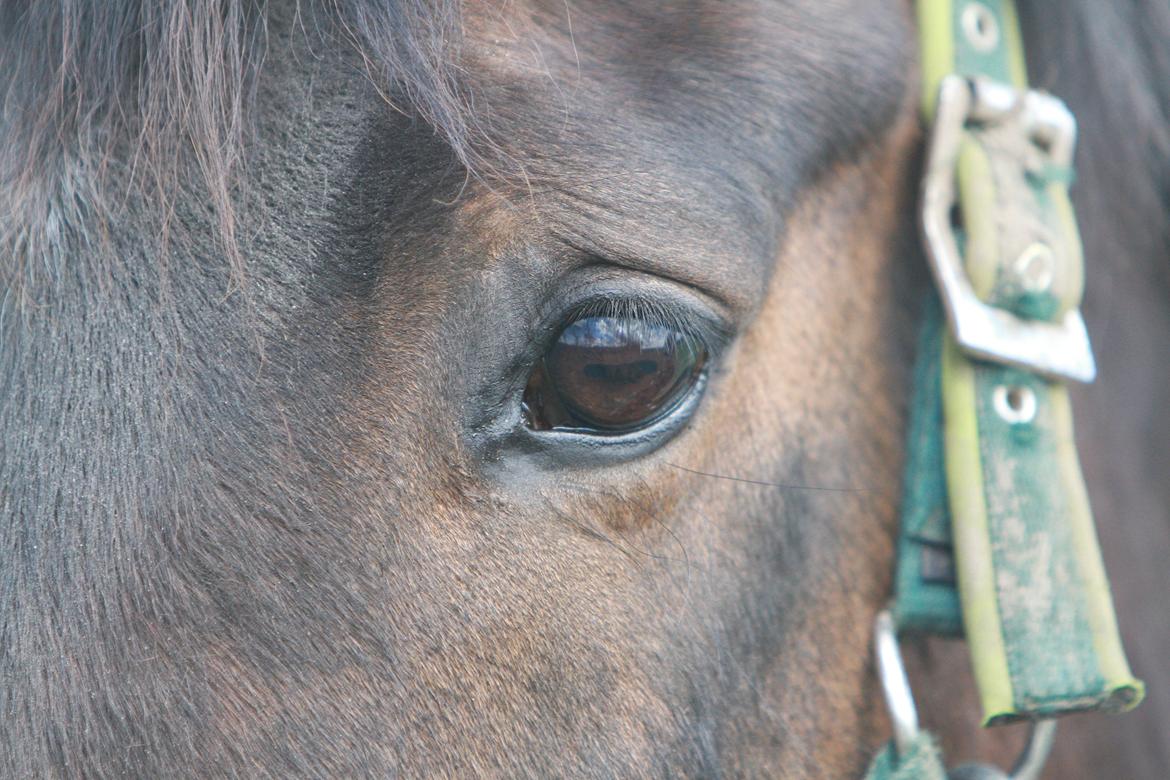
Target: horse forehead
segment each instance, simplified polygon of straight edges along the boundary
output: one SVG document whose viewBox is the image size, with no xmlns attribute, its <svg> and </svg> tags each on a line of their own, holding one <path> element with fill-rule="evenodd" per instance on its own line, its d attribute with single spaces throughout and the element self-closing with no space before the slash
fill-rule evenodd
<svg viewBox="0 0 1170 780">
<path fill-rule="evenodd" d="M 473 69 L 528 92 L 545 91 L 564 102 L 588 102 L 594 98 L 619 96 L 624 102 L 658 104 L 664 100 L 705 101 L 718 96 L 721 106 L 745 108 L 764 97 L 828 89 L 831 77 L 844 70 L 861 77 L 890 65 L 890 54 L 910 47 L 906 4 L 857 0 L 795 0 L 783 3 L 739 2 L 735 0 L 695 0 L 685 3 L 644 2 L 529 0 L 504 5 L 476 4 L 465 11 L 465 31 Z M 852 93 L 863 100 L 865 81 L 853 85 Z"/>
<path fill-rule="evenodd" d="M 885 130 L 904 102 L 909 28 L 905 8 L 895 3 L 821 2 L 759 3 L 697 0 L 682 4 L 595 1 L 575 3 L 537 0 L 498 7 L 479 3 L 465 15 L 467 84 L 492 138 L 492 150 L 523 168 L 525 182 L 541 193 L 547 222 L 556 223 L 580 245 L 596 244 L 596 255 L 643 254 L 664 246 L 668 254 L 707 257 L 739 278 L 742 262 L 757 266 L 771 263 L 786 213 L 810 178 L 836 155 Z"/>
<path fill-rule="evenodd" d="M 586 0 L 569 4 L 560 0 L 523 0 L 504 4 L 471 4 L 464 10 L 464 30 L 473 45 L 501 47 L 519 54 L 519 48 L 529 48 L 537 57 L 538 67 L 557 67 L 566 56 L 573 67 L 592 61 L 652 63 L 667 70 L 675 61 L 671 55 L 679 54 L 689 58 L 706 53 L 723 60 L 738 54 L 743 60 L 764 55 L 767 49 L 781 43 L 786 31 L 794 34 L 825 17 L 818 9 L 825 5 L 806 0 L 785 4 L 764 4 L 731 0 L 694 0 L 685 3 L 637 2 L 616 2 L 612 0 Z M 512 63 L 521 68 L 531 65 L 521 56 Z"/>
</svg>

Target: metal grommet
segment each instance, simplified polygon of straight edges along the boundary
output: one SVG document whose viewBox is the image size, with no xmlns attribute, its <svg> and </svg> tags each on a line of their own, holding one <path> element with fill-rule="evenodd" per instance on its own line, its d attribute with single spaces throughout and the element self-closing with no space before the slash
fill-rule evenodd
<svg viewBox="0 0 1170 780">
<path fill-rule="evenodd" d="M 1035 392 L 1029 387 L 1025 385 L 998 385 L 993 392 L 993 404 L 996 411 L 1003 420 L 1014 425 L 1030 423 L 1035 417 L 1038 404 Z"/>
<path fill-rule="evenodd" d="M 1017 258 L 1013 265 L 1013 271 L 1025 290 L 1030 293 L 1037 294 L 1045 292 L 1051 287 L 1055 269 L 1055 255 L 1052 249 L 1048 244 L 1041 242 L 1035 242 L 1027 247 Z"/>
<path fill-rule="evenodd" d="M 983 52 L 991 51 L 999 44 L 1000 34 L 998 23 L 994 14 L 987 6 L 979 2 L 968 2 L 961 15 L 961 25 L 968 42 L 978 51 Z"/>
</svg>

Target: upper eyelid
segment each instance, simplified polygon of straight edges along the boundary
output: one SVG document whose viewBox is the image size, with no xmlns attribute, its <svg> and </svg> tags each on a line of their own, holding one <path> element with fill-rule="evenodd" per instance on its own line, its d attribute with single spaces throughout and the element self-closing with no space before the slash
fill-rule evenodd
<svg viewBox="0 0 1170 780">
<path fill-rule="evenodd" d="M 653 325 L 666 327 L 680 332 L 693 339 L 710 353 L 715 354 L 730 338 L 730 329 L 727 325 L 684 305 L 665 302 L 640 295 L 618 297 L 602 296 L 587 300 L 571 312 L 558 327 L 557 334 L 572 322 L 588 317 L 608 317 L 638 319 Z"/>
<path fill-rule="evenodd" d="M 544 300 L 534 312 L 533 326 L 542 331 L 562 327 L 578 310 L 610 300 L 638 306 L 638 315 L 667 314 L 666 322 L 684 325 L 711 337 L 717 343 L 727 340 L 739 330 L 739 312 L 720 297 L 709 291 L 676 278 L 615 263 L 594 257 L 591 261 L 576 266 L 556 283 L 551 280 Z"/>
</svg>

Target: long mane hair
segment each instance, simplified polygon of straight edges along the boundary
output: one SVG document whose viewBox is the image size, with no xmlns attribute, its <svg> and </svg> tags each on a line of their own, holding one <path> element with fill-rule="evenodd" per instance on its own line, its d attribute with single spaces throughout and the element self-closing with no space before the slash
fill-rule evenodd
<svg viewBox="0 0 1170 780">
<path fill-rule="evenodd" d="M 81 222 L 103 201 L 105 174 L 113 166 L 130 167 L 137 185 L 165 206 L 180 174 L 180 160 L 190 158 L 196 163 L 228 248 L 234 249 L 232 190 L 239 173 L 255 74 L 263 65 L 267 42 L 264 5 L 242 0 L 68 0 L 7 1 L 0 8 L 1 128 L 6 142 L 0 150 L 0 249 L 8 259 L 0 272 L 11 287 L 33 258 L 45 259 L 61 241 L 52 232 Z M 1077 95 L 1067 95 L 1080 117 L 1091 149 L 1094 139 L 1126 139 L 1109 145 L 1107 158 L 1112 169 L 1149 174 L 1128 179 L 1131 220 L 1148 225 L 1140 214 L 1165 214 L 1170 196 L 1166 183 L 1170 156 L 1170 53 L 1163 44 L 1170 36 L 1170 9 L 1158 3 L 1105 4 L 1079 0 L 1062 4 L 1059 14 L 1039 3 L 1020 3 L 1034 83 L 1044 88 L 1065 73 L 1076 73 Z M 475 167 L 477 142 L 485 139 L 460 73 L 461 19 L 458 2 L 332 0 L 330 20 L 360 52 L 372 78 L 388 101 L 427 120 L 466 166 Z M 1082 154 L 1081 166 L 1097 165 L 1092 154 Z"/>
</svg>

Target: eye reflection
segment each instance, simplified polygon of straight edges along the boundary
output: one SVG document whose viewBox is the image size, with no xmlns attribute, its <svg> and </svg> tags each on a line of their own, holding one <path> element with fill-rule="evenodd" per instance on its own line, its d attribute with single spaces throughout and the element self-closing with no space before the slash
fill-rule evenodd
<svg viewBox="0 0 1170 780">
<path fill-rule="evenodd" d="M 698 380 L 706 361 L 707 351 L 694 337 L 672 326 L 632 316 L 585 316 L 567 325 L 533 372 L 524 395 L 524 410 L 528 426 L 537 430 L 564 429 L 603 433 L 627 432 L 652 423 L 678 405 Z"/>
</svg>

